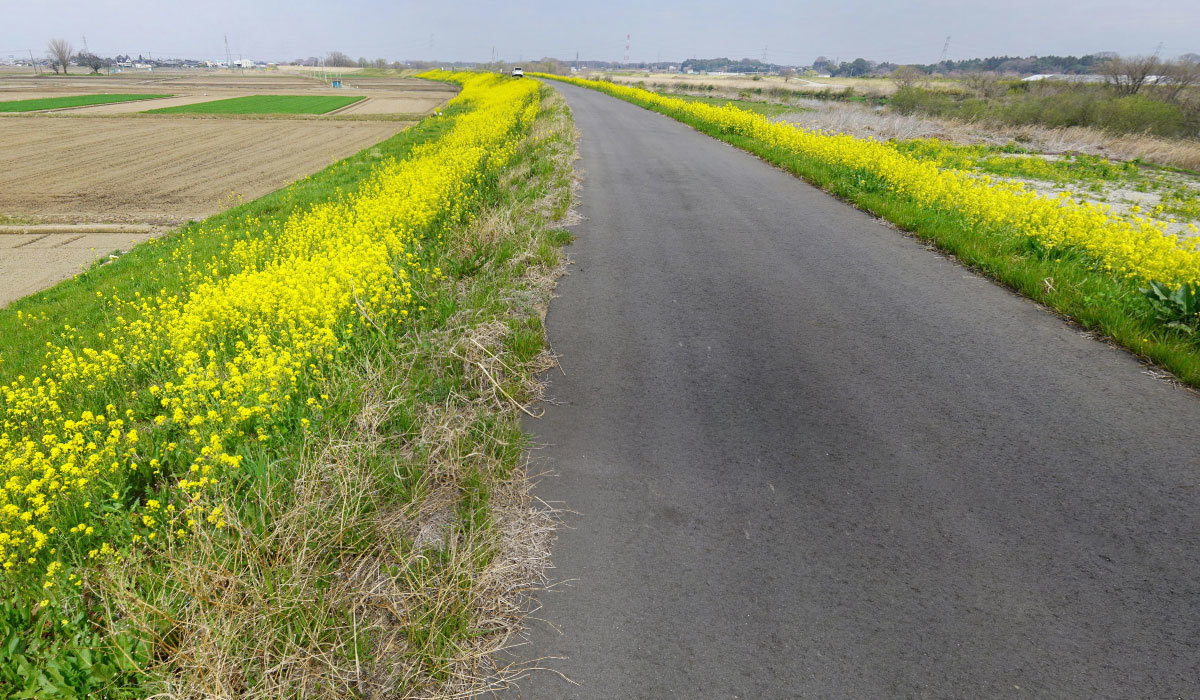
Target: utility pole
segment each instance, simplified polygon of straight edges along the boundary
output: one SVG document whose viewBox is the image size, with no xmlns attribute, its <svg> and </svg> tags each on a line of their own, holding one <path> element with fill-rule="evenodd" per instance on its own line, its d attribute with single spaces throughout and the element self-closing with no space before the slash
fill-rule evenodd
<svg viewBox="0 0 1200 700">
<path fill-rule="evenodd" d="M 232 56 L 229 48 L 227 35 L 225 35 L 224 40 L 226 56 L 226 66 L 232 71 Z"/>
<path fill-rule="evenodd" d="M 34 59 L 31 49 L 28 49 L 32 66 L 36 75 L 40 76 L 40 70 L 37 65 Z"/>
</svg>

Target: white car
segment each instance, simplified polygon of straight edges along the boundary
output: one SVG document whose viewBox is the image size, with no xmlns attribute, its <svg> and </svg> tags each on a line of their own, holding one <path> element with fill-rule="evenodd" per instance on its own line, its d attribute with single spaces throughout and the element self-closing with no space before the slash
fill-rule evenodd
<svg viewBox="0 0 1200 700">
<path fill-rule="evenodd" d="M 523 69 L 519 67 L 512 68 L 511 75 L 512 77 L 517 78 L 523 77 L 524 75 Z"/>
</svg>

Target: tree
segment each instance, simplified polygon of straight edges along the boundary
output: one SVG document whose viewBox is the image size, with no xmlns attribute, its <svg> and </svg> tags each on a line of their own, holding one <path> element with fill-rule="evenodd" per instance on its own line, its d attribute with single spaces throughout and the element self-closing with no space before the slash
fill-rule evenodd
<svg viewBox="0 0 1200 700">
<path fill-rule="evenodd" d="M 981 72 L 969 72 L 961 80 L 966 87 L 980 97 L 987 99 L 994 99 L 1003 95 L 1007 88 L 999 80 L 996 74 Z"/>
<path fill-rule="evenodd" d="M 86 51 L 78 53 L 78 59 L 79 63 L 91 69 L 94 74 L 98 74 L 103 67 L 108 64 L 106 61 L 95 54 Z"/>
<path fill-rule="evenodd" d="M 1126 58 L 1113 58 L 1100 65 L 1100 74 L 1104 76 L 1107 83 L 1120 95 L 1136 95 L 1148 81 L 1161 67 L 1160 61 L 1157 56 L 1137 56 Z"/>
<path fill-rule="evenodd" d="M 47 49 L 47 55 L 51 59 L 53 68 L 57 74 L 59 65 L 61 66 L 63 74 L 67 74 L 69 62 L 74 52 L 72 45 L 64 39 L 53 39 L 48 42 Z"/>
<path fill-rule="evenodd" d="M 792 78 L 797 77 L 797 71 L 792 68 L 784 68 L 779 73 L 786 83 Z"/>
<path fill-rule="evenodd" d="M 898 89 L 914 87 L 924 78 L 924 74 L 918 69 L 909 65 L 900 66 L 891 72 L 890 77 Z"/>
<path fill-rule="evenodd" d="M 1192 54 L 1182 56 L 1163 65 L 1161 78 L 1156 82 L 1156 87 L 1166 101 L 1177 102 L 1185 91 L 1193 86 L 1200 85 L 1200 56 Z"/>
<path fill-rule="evenodd" d="M 357 64 L 351 57 L 344 53 L 339 51 L 331 51 L 325 59 L 326 66 L 339 67 L 355 67 Z"/>
</svg>

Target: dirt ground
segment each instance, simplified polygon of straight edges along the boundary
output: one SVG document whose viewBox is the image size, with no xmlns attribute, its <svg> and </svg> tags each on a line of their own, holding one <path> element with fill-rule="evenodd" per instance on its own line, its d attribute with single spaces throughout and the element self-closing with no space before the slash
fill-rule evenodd
<svg viewBox="0 0 1200 700">
<path fill-rule="evenodd" d="M 400 97 L 372 95 L 337 112 L 338 115 L 393 114 L 422 114 L 434 110 L 446 101 L 443 97 L 435 94 L 430 96 L 406 96 Z"/>
<path fill-rule="evenodd" d="M 81 231 L 77 233 L 52 234 L 12 234 L 0 233 L 0 308 L 16 299 L 44 288 L 74 275 L 115 251 L 127 251 L 135 245 L 150 239 L 153 233 L 90 233 Z"/>
<path fill-rule="evenodd" d="M 259 197 L 401 131 L 407 123 L 394 121 L 269 120 L 80 118 L 34 116 L 0 119 L 0 215 L 28 221 L 55 223 L 138 223 L 169 224 L 210 215 L 240 201 Z"/>
</svg>

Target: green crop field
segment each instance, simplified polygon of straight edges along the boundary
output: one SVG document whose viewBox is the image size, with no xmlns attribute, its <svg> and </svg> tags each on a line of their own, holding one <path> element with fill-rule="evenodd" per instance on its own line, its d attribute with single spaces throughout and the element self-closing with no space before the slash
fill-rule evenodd
<svg viewBox="0 0 1200 700">
<path fill-rule="evenodd" d="M 168 97 L 172 95 L 156 94 L 92 94 L 84 95 L 20 100 L 0 102 L 0 112 L 23 112 L 86 106 Z"/>
<path fill-rule="evenodd" d="M 326 96 L 254 95 L 151 110 L 146 113 L 159 114 L 323 114 L 356 102 L 364 98 L 360 96 Z"/>
</svg>

